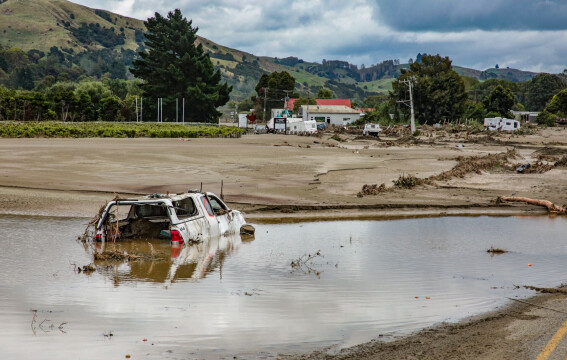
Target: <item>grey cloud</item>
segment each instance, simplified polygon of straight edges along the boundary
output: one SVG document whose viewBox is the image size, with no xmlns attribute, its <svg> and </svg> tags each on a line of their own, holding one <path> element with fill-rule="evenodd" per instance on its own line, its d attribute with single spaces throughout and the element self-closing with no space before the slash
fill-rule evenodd
<svg viewBox="0 0 567 360">
<path fill-rule="evenodd" d="M 368 66 L 389 59 L 399 59 L 404 62 L 420 53 L 438 54 L 451 57 L 454 64 L 483 70 L 496 64 L 534 71 L 559 72 L 566 68 L 567 44 L 561 40 L 567 38 L 567 31 L 550 31 L 567 28 L 567 20 L 563 25 L 563 18 L 567 18 L 567 1 L 515 0 L 356 0 L 349 2 L 338 0 L 273 0 L 262 2 L 255 0 L 179 0 L 173 3 L 162 0 L 74 0 L 87 6 L 100 8 L 144 20 L 158 12 L 164 15 L 175 8 L 180 8 L 186 17 L 193 20 L 193 25 L 199 27 L 199 34 L 219 44 L 261 56 L 296 56 L 305 60 L 320 62 L 324 59 L 337 59 Z M 372 8 L 374 12 L 373 19 L 369 19 Z"/>
<path fill-rule="evenodd" d="M 399 31 L 455 31 L 476 29 L 487 30 L 562 30 L 567 29 L 567 2 L 560 0 L 476 0 L 472 1 L 450 0 L 399 0 L 395 1 L 387 0 L 372 0 L 374 7 L 374 14 L 376 19 Z"/>
</svg>

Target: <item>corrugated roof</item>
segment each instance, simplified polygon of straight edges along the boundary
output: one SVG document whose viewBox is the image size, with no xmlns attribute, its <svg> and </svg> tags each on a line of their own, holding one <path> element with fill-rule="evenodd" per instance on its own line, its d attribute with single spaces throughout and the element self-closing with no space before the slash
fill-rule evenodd
<svg viewBox="0 0 567 360">
<path fill-rule="evenodd" d="M 309 105 L 308 113 L 312 114 L 316 113 L 337 114 L 360 114 L 358 111 L 344 105 L 329 105 L 325 106 L 315 105 Z M 301 107 L 304 112 L 308 105 L 302 105 Z"/>
<path fill-rule="evenodd" d="M 350 99 L 315 99 L 318 106 L 330 106 L 334 105 L 337 106 L 341 105 L 346 106 L 350 108 L 351 107 L 351 103 Z M 294 104 L 297 99 L 289 99 L 287 103 L 287 109 L 293 111 L 294 105 Z"/>
</svg>

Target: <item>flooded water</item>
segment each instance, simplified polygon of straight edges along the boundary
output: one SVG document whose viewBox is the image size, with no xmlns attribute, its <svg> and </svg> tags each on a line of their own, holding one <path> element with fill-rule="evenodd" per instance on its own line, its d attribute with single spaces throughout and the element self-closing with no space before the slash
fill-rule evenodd
<svg viewBox="0 0 567 360">
<path fill-rule="evenodd" d="M 567 221 L 562 218 L 536 217 L 455 217 L 373 221 L 349 221 L 270 225 L 256 225 L 256 239 L 223 238 L 196 246 L 177 249 L 161 241 L 143 241 L 120 244 L 106 244 L 104 249 L 152 256 L 152 261 L 96 262 L 96 270 L 90 273 L 78 272 L 76 268 L 93 263 L 93 248 L 75 241 L 85 227 L 86 219 L 2 216 L 0 224 L 0 359 L 118 358 L 175 359 L 275 356 L 279 353 L 302 353 L 325 346 L 335 350 L 376 338 L 381 334 L 387 339 L 444 321 L 454 321 L 507 304 L 507 297 L 525 297 L 533 293 L 518 286 L 526 285 L 554 287 L 566 281 L 564 265 L 567 261 Z M 492 256 L 485 251 L 492 246 L 509 250 L 506 254 Z"/>
</svg>

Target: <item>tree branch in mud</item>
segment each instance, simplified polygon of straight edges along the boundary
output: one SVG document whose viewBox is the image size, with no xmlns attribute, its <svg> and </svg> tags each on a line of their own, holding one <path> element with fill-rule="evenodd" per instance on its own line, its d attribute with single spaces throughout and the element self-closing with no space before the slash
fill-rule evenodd
<svg viewBox="0 0 567 360">
<path fill-rule="evenodd" d="M 509 202 L 523 202 L 528 204 L 546 207 L 549 213 L 555 214 L 566 215 L 567 213 L 567 207 L 557 205 L 547 200 L 534 199 L 523 197 L 514 197 L 516 196 L 509 197 L 505 196 L 501 196 L 496 199 L 496 203 Z"/>
</svg>

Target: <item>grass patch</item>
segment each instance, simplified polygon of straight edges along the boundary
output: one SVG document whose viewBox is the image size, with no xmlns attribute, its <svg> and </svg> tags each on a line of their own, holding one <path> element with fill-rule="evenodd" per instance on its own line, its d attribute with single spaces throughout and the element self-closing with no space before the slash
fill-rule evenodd
<svg viewBox="0 0 567 360">
<path fill-rule="evenodd" d="M 340 142 L 344 142 L 345 140 L 341 138 L 338 134 L 335 134 L 329 138 L 332 140 L 334 140 Z"/>
<path fill-rule="evenodd" d="M 187 138 L 210 137 L 240 137 L 246 130 L 234 127 L 222 127 L 199 125 L 198 126 L 163 123 L 121 123 L 99 122 L 87 122 L 75 123 L 53 122 L 43 121 L 45 122 L 10 122 L 0 123 L 0 137 L 17 138 L 32 138 L 36 137 L 57 138 L 136 138 L 141 137 L 164 138 Z"/>
</svg>

